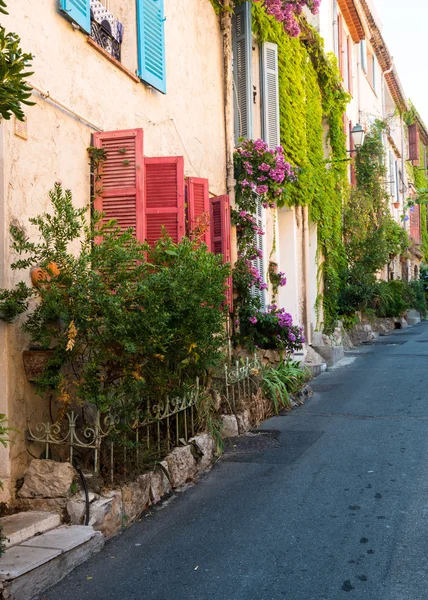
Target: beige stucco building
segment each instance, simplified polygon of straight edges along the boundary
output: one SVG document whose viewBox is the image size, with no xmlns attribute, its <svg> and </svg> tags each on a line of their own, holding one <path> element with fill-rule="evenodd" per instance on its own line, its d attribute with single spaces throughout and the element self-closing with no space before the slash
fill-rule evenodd
<svg viewBox="0 0 428 600">
<path fill-rule="evenodd" d="M 14 120 L 0 122 L 0 287 L 10 288 L 23 277 L 29 283 L 31 274 L 10 271 L 14 256 L 10 249 L 9 227 L 13 222 L 23 226 L 30 238 L 34 233 L 27 219 L 48 209 L 48 193 L 57 179 L 72 191 L 76 206 L 88 206 L 90 198 L 90 171 L 87 149 L 95 132 L 142 128 L 144 135 L 143 156 L 154 157 L 182 156 L 184 160 L 184 176 L 208 178 L 210 196 L 226 194 L 226 158 L 225 93 L 223 63 L 223 36 L 219 19 L 207 0 L 187 0 L 185 4 L 171 0 L 165 0 L 160 29 L 154 34 L 148 30 L 150 14 L 144 12 L 146 3 L 133 0 L 110 0 L 77 2 L 73 0 L 15 0 L 9 4 L 9 16 L 2 16 L 2 25 L 20 35 L 22 48 L 34 54 L 32 82 L 34 105 L 26 110 L 27 119 L 24 125 Z M 9 424 L 19 431 L 10 433 L 12 443 L 0 453 L 0 480 L 4 482 L 3 498 L 8 499 L 13 493 L 14 479 L 22 474 L 29 458 L 24 443 L 27 419 L 35 408 L 39 418 L 46 407 L 25 377 L 21 355 L 27 344 L 17 325 L 8 326 L 0 322 L 0 412 L 5 413 Z M 160 60 L 161 76 L 150 86 L 143 80 L 151 59 L 144 44 L 158 34 L 157 42 L 164 53 L 164 59 L 157 57 L 155 48 L 152 58 Z M 72 11 L 80 4 L 91 8 L 80 27 L 76 22 L 83 16 Z M 165 87 L 166 93 L 156 90 L 156 85 Z M 164 3 L 154 0 L 159 7 Z"/>
</svg>

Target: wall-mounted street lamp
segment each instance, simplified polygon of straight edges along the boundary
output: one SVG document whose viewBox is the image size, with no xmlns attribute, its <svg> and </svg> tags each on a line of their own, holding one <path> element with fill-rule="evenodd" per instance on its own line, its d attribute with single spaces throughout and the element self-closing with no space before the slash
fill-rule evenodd
<svg viewBox="0 0 428 600">
<path fill-rule="evenodd" d="M 358 123 L 353 127 L 353 128 L 350 133 L 353 142 L 354 150 L 349 150 L 349 152 L 354 152 L 352 151 L 357 150 L 363 145 L 365 136 L 365 132 L 362 126 Z"/>
</svg>

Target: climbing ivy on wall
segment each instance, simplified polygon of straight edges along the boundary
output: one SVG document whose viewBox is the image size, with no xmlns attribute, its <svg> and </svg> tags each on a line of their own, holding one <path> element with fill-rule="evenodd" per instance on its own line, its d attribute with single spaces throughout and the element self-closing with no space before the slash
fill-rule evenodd
<svg viewBox="0 0 428 600">
<path fill-rule="evenodd" d="M 318 251 L 321 264 L 319 276 L 323 284 L 323 294 L 319 296 L 318 303 L 323 305 L 324 329 L 332 328 L 337 316 L 337 300 L 340 288 L 341 276 L 346 261 L 342 238 L 342 202 L 348 191 L 346 140 L 343 124 L 343 117 L 349 97 L 342 87 L 335 57 L 325 55 L 321 38 L 308 24 L 303 25 L 301 38 L 290 38 L 277 21 L 267 15 L 262 6 L 253 3 L 253 32 L 259 42 L 270 41 L 278 44 L 279 93 L 281 141 L 286 159 L 300 168 L 299 182 L 291 187 L 285 202 L 289 205 L 309 205 L 310 219 L 318 225 Z M 329 163 L 325 158 L 325 144 L 329 145 Z"/>
</svg>

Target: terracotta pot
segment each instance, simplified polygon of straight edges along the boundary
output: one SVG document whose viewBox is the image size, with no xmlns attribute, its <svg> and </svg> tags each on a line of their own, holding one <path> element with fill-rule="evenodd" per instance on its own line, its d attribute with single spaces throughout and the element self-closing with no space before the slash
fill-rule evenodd
<svg viewBox="0 0 428 600">
<path fill-rule="evenodd" d="M 26 375 L 28 381 L 33 382 L 42 375 L 49 359 L 53 356 L 54 350 L 27 350 L 23 352 L 23 359 L 24 367 Z"/>
<path fill-rule="evenodd" d="M 393 204 L 395 209 L 401 208 L 400 207 L 400 203 L 398 202 L 394 202 Z"/>
</svg>

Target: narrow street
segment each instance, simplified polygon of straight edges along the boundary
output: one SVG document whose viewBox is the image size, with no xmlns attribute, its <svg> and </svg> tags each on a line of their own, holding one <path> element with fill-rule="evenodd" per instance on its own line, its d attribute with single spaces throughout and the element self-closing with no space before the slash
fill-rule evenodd
<svg viewBox="0 0 428 600">
<path fill-rule="evenodd" d="M 42 596 L 47 600 L 82 600 L 98 598 L 105 600 L 218 600 L 333 600 L 341 598 L 380 600 L 426 600 L 428 580 L 428 398 L 427 394 L 428 324 L 423 323 L 347 354 L 356 360 L 350 365 L 326 373 L 313 381 L 314 397 L 292 413 L 270 419 L 260 429 L 273 434 L 257 437 L 252 445 L 237 445 L 238 452 L 226 454 L 200 483 L 175 497 L 161 509 L 153 510 L 54 588 Z"/>
</svg>

